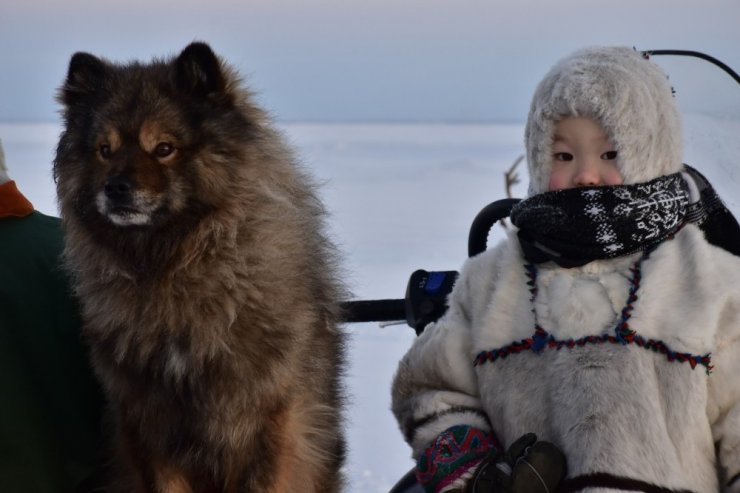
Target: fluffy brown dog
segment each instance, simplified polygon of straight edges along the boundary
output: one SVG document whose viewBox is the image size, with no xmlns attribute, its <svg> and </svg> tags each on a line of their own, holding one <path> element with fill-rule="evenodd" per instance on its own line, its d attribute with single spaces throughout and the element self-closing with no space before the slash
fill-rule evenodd
<svg viewBox="0 0 740 493">
<path fill-rule="evenodd" d="M 340 490 L 344 447 L 341 418 L 342 337 L 338 329 L 338 302 L 344 297 L 335 268 L 335 253 L 324 235 L 324 211 L 310 179 L 297 167 L 294 156 L 229 68 L 204 43 L 192 43 L 173 59 L 118 65 L 81 52 L 74 55 L 59 95 L 65 124 L 54 165 L 59 202 L 66 231 L 66 261 L 75 278 L 94 366 L 107 393 L 117 431 L 114 439 L 120 469 L 111 491 L 172 493 L 245 492 L 332 492 Z"/>
</svg>

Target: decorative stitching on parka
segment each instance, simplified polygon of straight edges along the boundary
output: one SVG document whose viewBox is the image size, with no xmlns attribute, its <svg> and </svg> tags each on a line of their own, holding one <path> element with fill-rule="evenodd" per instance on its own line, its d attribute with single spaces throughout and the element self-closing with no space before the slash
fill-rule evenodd
<svg viewBox="0 0 740 493">
<path fill-rule="evenodd" d="M 545 348 L 556 349 L 580 347 L 590 344 L 610 343 L 626 345 L 630 344 L 665 355 L 669 362 L 689 363 L 693 370 L 698 365 L 704 366 L 708 375 L 713 369 L 711 363 L 711 353 L 702 356 L 674 351 L 662 341 L 643 337 L 630 327 L 629 320 L 638 297 L 637 292 L 640 287 L 642 262 L 649 257 L 650 251 L 646 251 L 643 255 L 630 269 L 632 273 L 628 297 L 613 334 L 592 335 L 576 339 L 559 340 L 542 328 L 537 320 L 534 304 L 538 291 L 536 283 L 537 277 L 537 269 L 535 265 L 529 263 L 524 266 L 530 293 L 530 300 L 535 320 L 535 331 L 532 336 L 496 349 L 479 353 L 472 364 L 478 366 L 488 362 L 492 363 L 500 358 L 504 359 L 510 355 L 520 353 L 527 350 L 540 354 Z"/>
</svg>

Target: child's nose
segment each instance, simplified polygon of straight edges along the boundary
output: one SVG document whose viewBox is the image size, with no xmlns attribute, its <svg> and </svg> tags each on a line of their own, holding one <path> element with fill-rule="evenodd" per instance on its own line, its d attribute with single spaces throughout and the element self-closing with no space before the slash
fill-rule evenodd
<svg viewBox="0 0 740 493">
<path fill-rule="evenodd" d="M 574 185 L 582 187 L 591 186 L 597 186 L 601 185 L 601 176 L 599 170 L 599 163 L 592 159 L 582 159 L 579 163 L 576 175 L 574 177 Z"/>
</svg>

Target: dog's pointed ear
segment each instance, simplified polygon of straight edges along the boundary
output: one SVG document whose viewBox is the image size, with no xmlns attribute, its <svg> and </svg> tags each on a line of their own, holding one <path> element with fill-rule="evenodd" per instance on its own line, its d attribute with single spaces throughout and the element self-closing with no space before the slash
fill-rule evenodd
<svg viewBox="0 0 740 493">
<path fill-rule="evenodd" d="M 99 88 L 108 68 L 104 61 L 88 53 L 78 52 L 73 55 L 70 61 L 66 80 L 60 92 L 59 101 L 67 105 L 77 102 L 80 98 L 93 93 Z"/>
<path fill-rule="evenodd" d="M 175 62 L 175 71 L 176 83 L 179 89 L 196 97 L 204 97 L 223 92 L 226 87 L 225 77 L 219 59 L 207 44 L 200 42 L 194 42 L 189 45 L 180 53 Z"/>
</svg>

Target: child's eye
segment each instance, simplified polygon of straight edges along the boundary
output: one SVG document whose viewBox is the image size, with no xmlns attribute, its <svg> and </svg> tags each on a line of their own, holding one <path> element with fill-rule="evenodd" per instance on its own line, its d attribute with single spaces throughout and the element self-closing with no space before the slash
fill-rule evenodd
<svg viewBox="0 0 740 493">
<path fill-rule="evenodd" d="M 557 161 L 572 161 L 573 159 L 573 155 L 569 153 L 565 152 L 559 152 L 554 154 L 554 159 Z"/>
<path fill-rule="evenodd" d="M 606 160 L 613 160 L 617 158 L 617 151 L 613 150 L 614 151 L 608 151 L 604 153 L 601 155 L 601 159 Z"/>
</svg>

